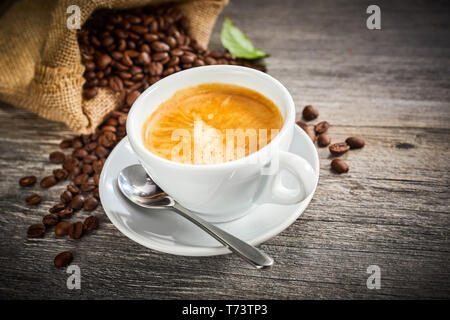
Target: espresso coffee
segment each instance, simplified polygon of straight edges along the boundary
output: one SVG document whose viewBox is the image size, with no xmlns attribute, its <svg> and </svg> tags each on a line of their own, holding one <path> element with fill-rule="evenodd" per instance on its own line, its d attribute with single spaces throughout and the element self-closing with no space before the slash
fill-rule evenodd
<svg viewBox="0 0 450 320">
<path fill-rule="evenodd" d="M 235 160 L 246 156 L 257 151 L 269 143 L 278 133 L 283 125 L 283 118 L 277 106 L 269 99 L 256 91 L 236 85 L 216 83 L 211 83 L 190 87 L 177 91 L 174 95 L 157 107 L 145 122 L 142 131 L 143 142 L 145 147 L 154 154 L 169 160 L 192 164 L 212 164 Z"/>
</svg>

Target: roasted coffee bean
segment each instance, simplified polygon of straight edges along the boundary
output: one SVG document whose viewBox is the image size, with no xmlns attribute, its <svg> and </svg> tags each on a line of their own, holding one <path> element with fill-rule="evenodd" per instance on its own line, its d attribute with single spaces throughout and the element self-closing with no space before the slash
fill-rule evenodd
<svg viewBox="0 0 450 320">
<path fill-rule="evenodd" d="M 93 191 L 96 187 L 96 184 L 93 182 L 84 182 L 86 183 L 82 183 L 80 187 L 81 191 L 85 192 L 89 192 Z"/>
<path fill-rule="evenodd" d="M 59 219 L 58 215 L 54 214 L 48 214 L 44 216 L 42 222 L 45 226 L 52 226 L 56 225 L 59 221 Z"/>
<path fill-rule="evenodd" d="M 81 173 L 81 171 L 80 167 L 76 167 L 71 171 L 69 173 L 69 178 L 73 180 L 73 179 Z"/>
<path fill-rule="evenodd" d="M 94 87 L 90 87 L 92 88 L 85 88 L 83 91 L 83 97 L 87 100 L 93 99 L 98 93 L 98 90 Z"/>
<path fill-rule="evenodd" d="M 36 183 L 37 179 L 35 176 L 25 176 L 19 180 L 19 185 L 22 187 L 28 187 L 32 186 Z"/>
<path fill-rule="evenodd" d="M 56 169 L 52 172 L 54 176 L 58 181 L 67 179 L 69 172 L 67 170 L 63 169 Z"/>
<path fill-rule="evenodd" d="M 83 157 L 83 163 L 86 164 L 90 164 L 97 160 L 99 158 L 95 155 L 93 154 L 89 154 Z M 94 151 L 98 148 L 96 147 L 95 147 Z"/>
<path fill-rule="evenodd" d="M 181 57 L 184 53 L 184 51 L 178 48 L 176 48 L 170 51 L 170 55 L 173 57 Z"/>
<path fill-rule="evenodd" d="M 103 55 L 99 56 L 96 62 L 97 67 L 101 70 L 105 69 L 112 61 L 112 60 L 110 56 L 106 54 L 101 54 Z"/>
<path fill-rule="evenodd" d="M 95 210 L 98 205 L 98 201 L 97 199 L 93 197 L 90 197 L 85 200 L 83 205 L 83 209 L 87 211 L 91 211 Z M 93 190 L 96 188 L 92 189 Z"/>
<path fill-rule="evenodd" d="M 328 146 L 331 142 L 331 140 L 329 136 L 325 133 L 323 133 L 318 136 L 317 140 L 319 147 L 324 147 Z"/>
<path fill-rule="evenodd" d="M 124 125 L 126 124 L 127 116 L 125 113 L 124 115 L 120 115 L 117 119 L 119 125 Z M 117 132 L 117 129 L 116 130 Z"/>
<path fill-rule="evenodd" d="M 68 265 L 73 261 L 73 255 L 72 253 L 68 251 L 66 251 L 59 253 L 54 259 L 54 265 L 58 268 L 66 267 Z"/>
<path fill-rule="evenodd" d="M 78 166 L 79 162 L 79 160 L 73 157 L 69 157 L 71 158 L 66 159 L 63 164 L 63 168 L 70 172 L 76 167 Z"/>
<path fill-rule="evenodd" d="M 42 197 L 40 195 L 36 194 L 32 194 L 26 198 L 26 201 L 27 205 L 37 205 L 42 201 Z"/>
<path fill-rule="evenodd" d="M 60 199 L 62 203 L 67 204 L 72 200 L 73 196 L 71 192 L 67 190 L 65 191 L 60 195 Z"/>
<path fill-rule="evenodd" d="M 57 151 L 50 153 L 49 158 L 49 160 L 53 163 L 58 164 L 62 164 L 64 162 L 65 158 L 65 157 L 64 153 Z"/>
<path fill-rule="evenodd" d="M 114 126 L 108 125 L 106 125 L 101 128 L 101 132 L 105 132 L 109 131 L 115 133 L 116 131 L 116 127 Z"/>
<path fill-rule="evenodd" d="M 349 170 L 349 168 L 347 164 L 341 159 L 333 159 L 331 163 L 331 167 L 335 172 L 339 174 L 348 172 Z"/>
<path fill-rule="evenodd" d="M 304 130 L 308 127 L 307 123 L 302 120 L 300 120 L 295 123 L 302 128 Z"/>
<path fill-rule="evenodd" d="M 194 62 L 196 58 L 196 55 L 193 54 L 188 52 L 185 52 L 185 53 L 180 59 L 181 62 L 186 64 L 190 64 Z"/>
<path fill-rule="evenodd" d="M 79 148 L 80 149 L 75 149 L 72 154 L 72 156 L 79 159 L 84 159 L 82 158 L 88 155 L 88 153 L 85 149 Z"/>
<path fill-rule="evenodd" d="M 350 146 L 346 144 L 348 143 L 343 142 L 337 143 L 336 143 L 329 146 L 330 153 L 336 156 L 339 156 L 347 152 L 350 148 Z"/>
<path fill-rule="evenodd" d="M 97 199 L 100 199 L 99 194 L 99 189 L 98 187 L 92 191 L 93 196 Z"/>
<path fill-rule="evenodd" d="M 365 142 L 362 138 L 358 137 L 350 137 L 345 140 L 345 141 L 350 147 L 350 149 L 356 149 L 363 148 L 365 144 Z"/>
<path fill-rule="evenodd" d="M 75 195 L 79 193 L 80 191 L 78 187 L 74 185 L 68 185 L 67 188 L 67 190 L 71 192 L 73 196 L 74 195 Z"/>
<path fill-rule="evenodd" d="M 109 150 L 102 146 L 98 146 L 95 150 L 95 154 L 99 157 L 102 158 L 106 157 L 109 153 Z"/>
<path fill-rule="evenodd" d="M 74 184 L 77 186 L 79 186 L 84 183 L 89 179 L 89 175 L 85 173 L 82 173 L 78 175 L 73 179 Z"/>
<path fill-rule="evenodd" d="M 312 141 L 314 143 L 316 139 L 316 135 L 315 130 L 311 127 L 306 127 L 304 130 L 310 138 Z"/>
<path fill-rule="evenodd" d="M 146 65 L 150 64 L 151 60 L 150 56 L 148 52 L 143 51 L 143 52 L 140 53 L 137 60 L 139 64 Z"/>
<path fill-rule="evenodd" d="M 68 229 L 68 233 L 71 239 L 80 239 L 83 233 L 83 223 L 81 222 L 76 222 L 72 224 L 71 224 Z"/>
<path fill-rule="evenodd" d="M 98 228 L 99 224 L 99 219 L 95 216 L 90 216 L 86 218 L 83 223 L 83 229 L 86 231 L 92 231 Z"/>
<path fill-rule="evenodd" d="M 71 147 L 72 145 L 72 141 L 70 140 L 63 140 L 59 145 L 61 149 L 66 149 Z"/>
<path fill-rule="evenodd" d="M 56 178 L 52 175 L 53 176 L 47 176 L 43 178 L 40 182 L 40 186 L 43 188 L 49 188 L 55 185 L 57 182 Z"/>
<path fill-rule="evenodd" d="M 83 196 L 80 194 L 78 194 L 72 199 L 69 205 L 70 207 L 71 208 L 75 210 L 80 210 L 83 206 L 84 200 L 85 200 Z"/>
<path fill-rule="evenodd" d="M 88 164 L 84 164 L 82 167 L 82 172 L 87 174 L 91 174 L 93 171 L 93 170 L 92 166 Z"/>
<path fill-rule="evenodd" d="M 164 42 L 160 41 L 153 41 L 151 44 L 151 49 L 156 52 L 166 52 L 170 50 L 170 46 Z"/>
<path fill-rule="evenodd" d="M 73 209 L 71 208 L 66 208 L 62 210 L 57 213 L 58 217 L 62 219 L 68 219 L 72 216 L 73 212 Z"/>
<path fill-rule="evenodd" d="M 72 139 L 72 148 L 77 149 L 83 147 L 83 143 L 80 137 L 76 137 Z"/>
<path fill-rule="evenodd" d="M 92 167 L 95 173 L 100 173 L 102 169 L 103 165 L 103 162 L 101 160 L 97 160 L 93 162 Z"/>
<path fill-rule="evenodd" d="M 46 227 L 45 229 L 45 225 L 41 224 L 34 224 L 29 227 L 27 231 L 27 236 L 30 238 L 38 238 L 42 237 L 45 233 Z"/>
<path fill-rule="evenodd" d="M 102 134 L 98 139 L 98 143 L 107 148 L 113 147 L 115 144 L 117 140 L 116 136 L 114 133 L 110 132 L 106 132 Z"/>
<path fill-rule="evenodd" d="M 126 102 L 127 105 L 132 106 L 135 100 L 139 97 L 140 93 L 139 91 L 132 91 L 127 95 Z M 106 147 L 108 146 L 106 145 L 105 145 L 99 140 L 100 143 Z"/>
<path fill-rule="evenodd" d="M 118 92 L 124 89 L 123 82 L 118 76 L 114 76 L 109 79 L 109 85 L 111 89 L 117 92 Z"/>
<path fill-rule="evenodd" d="M 169 59 L 170 59 L 169 54 L 166 52 L 157 52 L 152 54 L 151 59 L 156 62 L 160 61 L 164 61 L 164 60 Z M 168 60 L 166 61 L 167 62 Z"/>
<path fill-rule="evenodd" d="M 314 127 L 317 134 L 321 134 L 326 132 L 330 126 L 330 125 L 327 121 L 323 121 L 318 123 Z"/>
<path fill-rule="evenodd" d="M 68 230 L 71 225 L 71 223 L 64 221 L 60 221 L 56 226 L 54 230 L 56 236 L 60 237 L 65 236 L 68 234 Z"/>
<path fill-rule="evenodd" d="M 88 152 L 90 152 L 94 151 L 97 145 L 97 143 L 95 142 L 91 142 L 89 143 L 85 146 L 85 150 Z M 83 157 L 83 161 L 85 162 L 86 157 L 89 156 L 88 154 L 87 156 Z"/>
<path fill-rule="evenodd" d="M 55 205 L 49 209 L 49 212 L 52 213 L 57 213 L 63 210 L 64 208 L 65 210 L 65 205 L 63 204 L 57 204 Z"/>
<path fill-rule="evenodd" d="M 93 176 L 93 180 L 96 186 L 100 185 L 99 184 L 100 178 L 100 173 L 95 173 Z"/>
<path fill-rule="evenodd" d="M 302 113 L 304 119 L 308 121 L 310 121 L 316 119 L 319 115 L 319 114 L 318 110 L 311 105 L 307 105 L 309 106 L 305 106 Z"/>
</svg>

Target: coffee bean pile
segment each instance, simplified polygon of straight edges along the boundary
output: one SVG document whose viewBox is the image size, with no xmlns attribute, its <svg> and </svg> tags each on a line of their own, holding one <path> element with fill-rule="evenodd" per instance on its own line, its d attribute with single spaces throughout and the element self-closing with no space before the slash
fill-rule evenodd
<svg viewBox="0 0 450 320">
<path fill-rule="evenodd" d="M 204 48 L 188 36 L 189 23 L 174 6 L 161 6 L 118 11 L 106 9 L 96 11 L 79 32 L 78 37 L 82 60 L 86 70 L 84 74 L 86 82 L 83 88 L 83 97 L 88 100 L 96 96 L 98 87 L 108 87 L 117 93 L 121 108 L 110 113 L 92 134 L 78 136 L 61 141 L 59 146 L 61 150 L 50 153 L 49 161 L 54 164 L 61 164 L 60 168 L 53 170 L 52 174 L 42 178 L 39 184 L 41 188 L 48 188 L 66 181 L 71 181 L 61 194 L 59 200 L 42 219 L 42 223 L 30 226 L 26 235 L 30 238 L 42 238 L 53 226 L 56 238 L 68 236 L 73 239 L 78 239 L 85 234 L 98 228 L 100 222 L 96 216 L 90 215 L 84 221 L 66 222 L 81 210 L 91 212 L 96 209 L 100 202 L 98 186 L 101 170 L 110 152 L 126 134 L 126 122 L 129 109 L 143 90 L 162 78 L 176 72 L 198 66 L 220 64 L 242 65 L 264 71 L 264 68 L 242 59 L 235 59 L 229 52 L 222 53 L 210 51 Z M 73 253 L 66 251 L 57 255 L 54 260 L 55 267 L 64 267 L 72 261 Z M 24 188 L 31 188 L 37 183 L 36 176 L 26 176 L 19 180 L 19 185 Z M 26 203 L 31 206 L 37 206 L 43 198 L 35 193 L 26 198 Z"/>
<path fill-rule="evenodd" d="M 314 143 L 316 140 L 319 147 L 324 147 L 329 146 L 329 150 L 332 155 L 338 157 L 342 155 L 351 149 L 359 149 L 364 147 L 365 141 L 359 137 L 350 137 L 345 140 L 345 142 L 340 142 L 331 144 L 331 138 L 326 134 L 330 125 L 327 121 L 320 122 L 313 126 L 309 126 L 305 121 L 311 121 L 317 119 L 319 115 L 318 109 L 310 105 L 304 107 L 302 114 L 303 119 L 296 122 L 308 135 Z M 332 170 L 339 174 L 345 173 L 349 171 L 348 165 L 341 159 L 332 159 L 331 166 Z"/>
<path fill-rule="evenodd" d="M 207 65 L 223 64 L 242 65 L 262 70 L 263 68 L 248 61 L 234 58 L 229 52 L 222 53 L 211 51 L 204 48 L 188 35 L 189 23 L 177 8 L 171 5 L 159 7 L 146 7 L 128 10 L 115 11 L 111 10 L 99 10 L 95 12 L 79 32 L 78 38 L 81 51 L 82 61 L 86 69 L 84 76 L 86 82 L 83 88 L 83 95 L 85 99 L 92 99 L 98 94 L 97 87 L 108 87 L 118 93 L 119 99 L 121 105 L 131 106 L 142 91 L 162 78 L 184 69 Z"/>
</svg>

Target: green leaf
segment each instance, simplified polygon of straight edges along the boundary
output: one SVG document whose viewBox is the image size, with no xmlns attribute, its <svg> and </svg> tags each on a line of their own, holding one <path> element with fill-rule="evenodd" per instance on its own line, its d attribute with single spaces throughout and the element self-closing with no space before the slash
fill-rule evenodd
<svg viewBox="0 0 450 320">
<path fill-rule="evenodd" d="M 230 53 L 236 57 L 240 58 L 249 59 L 255 59 L 267 57 L 269 55 L 260 49 L 255 49 L 253 45 L 246 35 L 233 24 L 229 18 L 225 18 L 222 26 L 221 35 L 221 41 L 223 45 Z"/>
</svg>

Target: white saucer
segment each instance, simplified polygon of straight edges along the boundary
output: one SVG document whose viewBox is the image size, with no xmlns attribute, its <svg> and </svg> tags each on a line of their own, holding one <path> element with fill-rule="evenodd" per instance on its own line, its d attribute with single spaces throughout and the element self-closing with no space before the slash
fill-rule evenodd
<svg viewBox="0 0 450 320">
<path fill-rule="evenodd" d="M 139 162 L 132 150 L 126 136 L 114 149 L 107 159 L 102 171 L 99 187 L 101 202 L 106 213 L 111 222 L 125 235 L 139 244 L 158 251 L 172 254 L 190 256 L 208 256 L 226 254 L 231 252 L 206 233 L 190 222 L 174 213 L 167 210 L 154 210 L 150 212 L 129 202 L 119 191 L 116 181 L 119 172 L 125 167 Z M 259 204 L 254 206 L 247 215 L 233 221 L 217 224 L 221 228 L 253 245 L 257 245 L 273 237 L 281 232 L 294 222 L 307 207 L 309 199 L 295 205 Z M 317 180 L 319 173 L 319 162 L 317 152 L 310 139 L 303 130 L 295 126 L 294 137 L 289 151 L 305 158 L 315 170 Z M 296 183 L 289 174 L 282 176 L 283 183 L 288 187 L 295 187 Z"/>
</svg>

